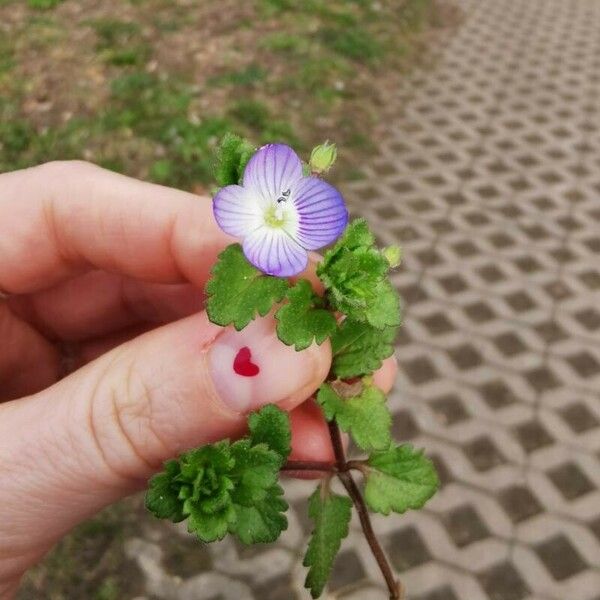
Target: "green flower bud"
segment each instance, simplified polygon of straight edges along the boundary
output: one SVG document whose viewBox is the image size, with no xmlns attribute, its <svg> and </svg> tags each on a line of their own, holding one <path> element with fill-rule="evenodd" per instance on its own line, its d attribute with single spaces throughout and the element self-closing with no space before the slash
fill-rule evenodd
<svg viewBox="0 0 600 600">
<path fill-rule="evenodd" d="M 391 268 L 395 268 L 400 264 L 402 257 L 402 249 L 398 246 L 388 246 L 382 250 L 382 253 L 388 262 Z"/>
<path fill-rule="evenodd" d="M 309 165 L 312 173 L 319 174 L 325 173 L 332 167 L 336 160 L 337 156 L 337 148 L 335 144 L 327 141 L 325 143 L 317 146 L 312 150 L 309 162 Z"/>
</svg>

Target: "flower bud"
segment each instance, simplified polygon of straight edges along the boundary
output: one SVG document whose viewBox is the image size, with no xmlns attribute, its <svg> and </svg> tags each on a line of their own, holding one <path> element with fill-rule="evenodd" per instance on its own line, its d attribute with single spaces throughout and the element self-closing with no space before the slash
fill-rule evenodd
<svg viewBox="0 0 600 600">
<path fill-rule="evenodd" d="M 337 156 L 337 148 L 335 144 L 327 141 L 325 143 L 317 146 L 312 150 L 309 162 L 309 165 L 312 173 L 319 174 L 325 173 L 332 167 L 336 160 Z"/>
<path fill-rule="evenodd" d="M 402 256 L 402 249 L 398 246 L 388 246 L 382 250 L 382 253 L 388 262 L 391 268 L 395 268 L 400 264 Z"/>
</svg>

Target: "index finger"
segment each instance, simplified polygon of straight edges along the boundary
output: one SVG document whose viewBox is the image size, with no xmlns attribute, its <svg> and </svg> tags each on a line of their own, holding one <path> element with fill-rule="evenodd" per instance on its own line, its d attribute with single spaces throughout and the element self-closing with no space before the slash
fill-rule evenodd
<svg viewBox="0 0 600 600">
<path fill-rule="evenodd" d="M 78 273 L 91 269 L 101 269 L 153 282 L 172 283 L 187 281 L 203 287 L 219 251 L 233 240 L 216 226 L 209 200 L 189 193 L 135 180 L 80 161 L 50 163 L 29 169 L 0 175 L 0 290 L 10 293 L 27 293 L 46 288 Z"/>
</svg>

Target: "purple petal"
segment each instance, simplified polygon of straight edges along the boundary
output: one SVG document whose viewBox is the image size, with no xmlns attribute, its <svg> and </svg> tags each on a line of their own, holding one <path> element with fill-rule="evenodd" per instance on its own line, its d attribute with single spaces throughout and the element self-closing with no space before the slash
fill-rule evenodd
<svg viewBox="0 0 600 600">
<path fill-rule="evenodd" d="M 222 188 L 218 191 L 213 200 L 213 212 L 216 220 L 220 228 L 226 233 L 235 237 L 244 237 L 257 228 L 262 222 L 262 211 L 258 202 L 254 199 L 249 191 L 238 185 L 231 185 Z"/>
<path fill-rule="evenodd" d="M 243 179 L 243 186 L 260 194 L 265 200 L 274 201 L 284 192 L 292 187 L 292 185 L 302 177 L 302 164 L 298 156 L 289 146 L 282 144 L 269 144 L 259 149 L 252 157 L 245 168 Z"/>
<path fill-rule="evenodd" d="M 346 227 L 348 220 L 348 213 L 342 196 L 337 189 L 320 179 L 313 177 L 303 177 L 294 187 L 291 195 L 298 214 L 298 223 L 295 238 L 302 247 L 308 250 L 314 250 L 324 247 L 337 239 Z"/>
<path fill-rule="evenodd" d="M 287 277 L 298 274 L 305 269 L 308 263 L 308 257 L 307 252 L 281 229 L 276 229 L 265 226 L 256 230 L 245 238 L 243 242 L 243 248 L 246 258 L 256 267 L 267 274 L 282 277 Z"/>
</svg>

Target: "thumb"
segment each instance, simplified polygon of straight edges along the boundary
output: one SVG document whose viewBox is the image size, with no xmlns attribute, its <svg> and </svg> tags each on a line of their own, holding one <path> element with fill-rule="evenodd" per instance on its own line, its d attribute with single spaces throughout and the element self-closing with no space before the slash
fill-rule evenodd
<svg viewBox="0 0 600 600">
<path fill-rule="evenodd" d="M 214 326 L 203 312 L 152 331 L 113 350 L 39 394 L 0 405 L 0 583 L 14 577 L 35 561 L 73 525 L 119 498 L 143 486 L 147 477 L 159 468 L 162 462 L 183 450 L 244 432 L 245 414 L 271 402 L 289 410 L 312 394 L 329 372 L 331 354 L 328 343 L 298 352 L 277 340 L 273 318 L 257 319 L 241 332 Z"/>
</svg>

